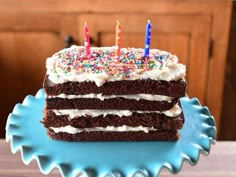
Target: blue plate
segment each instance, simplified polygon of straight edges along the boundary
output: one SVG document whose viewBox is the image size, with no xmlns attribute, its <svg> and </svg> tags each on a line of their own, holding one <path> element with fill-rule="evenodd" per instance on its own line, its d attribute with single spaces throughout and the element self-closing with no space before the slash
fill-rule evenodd
<svg viewBox="0 0 236 177">
<path fill-rule="evenodd" d="M 157 141 L 151 142 L 68 142 L 55 140 L 51 140 L 46 134 L 46 130 L 40 122 L 43 117 L 43 109 L 45 105 L 45 93 L 41 88 L 35 97 L 30 95 L 26 97 L 22 104 L 17 104 L 14 109 L 9 115 L 6 126 L 6 140 L 11 142 L 11 149 L 14 154 L 17 150 L 21 150 L 22 159 L 25 164 L 29 164 L 33 159 L 37 160 L 40 169 L 42 173 L 47 174 L 55 167 L 59 169 L 63 177 L 74 177 L 79 174 L 91 177 L 99 176 L 112 177 L 134 176 L 141 177 L 156 177 L 164 166 L 168 168 L 172 173 L 176 173 L 180 171 L 184 160 L 188 161 L 192 164 L 196 164 L 199 158 L 200 152 L 204 152 L 206 155 L 210 152 L 211 144 L 215 142 L 216 136 L 216 131 L 215 122 L 207 107 L 202 107 L 196 98 L 190 99 L 187 97 L 182 98 L 181 102 L 185 117 L 185 123 L 183 128 L 180 132 L 181 138 L 176 142 Z"/>
</svg>

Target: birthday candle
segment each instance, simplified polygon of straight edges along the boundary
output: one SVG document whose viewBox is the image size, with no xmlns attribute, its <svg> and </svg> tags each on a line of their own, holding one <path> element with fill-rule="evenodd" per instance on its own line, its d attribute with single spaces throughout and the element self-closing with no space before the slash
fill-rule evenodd
<svg viewBox="0 0 236 177">
<path fill-rule="evenodd" d="M 151 34 L 151 30 L 152 26 L 150 22 L 150 20 L 148 20 L 148 22 L 146 26 L 146 30 L 145 41 L 144 56 L 144 57 L 148 57 L 149 55 L 150 46 Z"/>
<path fill-rule="evenodd" d="M 87 58 L 90 58 L 90 44 L 89 29 L 87 24 L 85 21 L 84 30 L 84 43 L 86 55 Z"/>
<path fill-rule="evenodd" d="M 118 58 L 120 57 L 121 43 L 121 27 L 119 21 L 117 21 L 116 32 L 116 53 L 115 53 Z"/>
</svg>

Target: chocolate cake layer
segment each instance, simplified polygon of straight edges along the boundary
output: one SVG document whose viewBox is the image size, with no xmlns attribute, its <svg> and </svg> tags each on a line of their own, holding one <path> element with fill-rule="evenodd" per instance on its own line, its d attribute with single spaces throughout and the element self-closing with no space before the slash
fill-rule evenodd
<svg viewBox="0 0 236 177">
<path fill-rule="evenodd" d="M 184 118 L 183 114 L 175 118 L 165 116 L 164 114 L 150 113 L 141 114 L 139 113 L 134 113 L 130 116 L 126 116 L 120 117 L 119 116 L 110 114 L 103 117 L 103 115 L 95 117 L 85 116 L 87 117 L 81 116 L 83 117 L 76 117 L 72 119 L 69 119 L 69 115 L 63 115 L 57 116 L 54 112 L 49 110 L 48 112 L 47 110 L 45 117 L 42 122 L 46 128 L 51 127 L 61 127 L 65 126 L 70 125 L 77 128 L 103 127 L 110 126 L 114 126 L 116 127 L 124 125 L 135 127 L 137 126 L 152 127 L 159 129 L 181 129 L 183 126 L 184 122 Z"/>
<path fill-rule="evenodd" d="M 173 102 L 161 101 L 156 101 L 140 100 L 138 101 L 133 99 L 117 98 L 101 100 L 100 99 L 80 98 L 73 99 L 57 98 L 49 98 L 51 99 L 46 99 L 46 109 L 105 109 L 126 110 L 138 110 L 153 111 L 157 110 L 162 111 L 171 109 L 178 101 L 178 99 L 175 99 L 171 101 Z"/>
<path fill-rule="evenodd" d="M 69 141 L 153 141 L 157 140 L 164 141 L 170 140 L 168 141 L 174 141 L 178 140 L 179 136 L 179 135 L 176 130 L 169 130 L 151 131 L 147 133 L 141 131 L 135 132 L 106 132 L 102 131 L 90 132 L 83 132 L 75 134 L 63 133 L 64 132 L 56 133 L 52 130 L 48 129 L 47 132 L 49 136 L 53 139 Z"/>
<path fill-rule="evenodd" d="M 97 94 L 102 93 L 105 95 L 111 95 L 134 94 L 141 94 L 139 93 L 153 94 L 164 95 L 177 98 L 181 97 L 185 95 L 186 87 L 186 83 L 184 80 L 172 81 L 164 81 L 147 79 L 139 80 L 128 80 L 109 82 L 104 83 L 101 87 L 97 87 L 95 83 L 96 82 L 69 82 L 61 84 L 56 84 L 52 82 L 49 80 L 47 75 L 46 74 L 44 81 L 44 88 L 47 95 L 58 95 L 62 93 L 67 94 L 80 95 L 93 93 Z"/>
</svg>

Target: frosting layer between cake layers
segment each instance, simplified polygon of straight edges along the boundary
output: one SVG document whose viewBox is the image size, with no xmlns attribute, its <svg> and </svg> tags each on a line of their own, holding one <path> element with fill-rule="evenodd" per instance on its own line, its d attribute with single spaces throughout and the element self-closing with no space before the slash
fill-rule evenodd
<svg viewBox="0 0 236 177">
<path fill-rule="evenodd" d="M 139 94 L 121 95 L 104 95 L 101 93 L 97 94 L 91 93 L 90 94 L 80 95 L 73 95 L 61 94 L 54 96 L 55 95 L 51 96 L 49 94 L 48 98 L 64 98 L 68 99 L 83 98 L 93 98 L 102 100 L 102 101 L 106 99 L 117 98 L 122 98 L 129 99 L 140 100 L 140 99 L 152 101 L 171 101 L 175 98 L 162 95 L 144 94 Z"/>
<path fill-rule="evenodd" d="M 103 127 L 85 128 L 76 128 L 69 125 L 68 125 L 64 127 L 54 128 L 56 127 L 50 127 L 55 133 L 64 132 L 66 132 L 72 134 L 76 134 L 84 131 L 88 132 L 97 131 L 114 131 L 118 132 L 135 131 L 142 131 L 146 133 L 148 133 L 150 131 L 155 131 L 159 130 L 152 127 L 146 127 L 140 126 L 136 127 L 128 126 L 125 125 L 117 127 L 111 126 Z"/>
<path fill-rule="evenodd" d="M 68 115 L 70 120 L 71 119 L 78 117 L 84 116 L 97 117 L 102 115 L 104 117 L 109 114 L 116 115 L 120 117 L 123 117 L 130 116 L 134 113 L 144 114 L 151 113 L 156 113 L 163 114 L 169 117 L 176 117 L 180 115 L 182 111 L 182 109 L 176 103 L 170 110 L 162 111 L 148 111 L 130 110 L 109 110 L 103 109 L 105 110 L 91 109 L 86 109 L 82 110 L 74 109 L 63 109 L 59 110 L 55 109 L 56 110 L 50 110 L 52 111 L 57 115 L 59 116 L 64 115 Z"/>
</svg>

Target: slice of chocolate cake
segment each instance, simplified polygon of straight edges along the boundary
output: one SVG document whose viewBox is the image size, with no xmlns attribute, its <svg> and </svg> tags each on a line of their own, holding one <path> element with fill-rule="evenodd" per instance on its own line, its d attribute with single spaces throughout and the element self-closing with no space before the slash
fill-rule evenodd
<svg viewBox="0 0 236 177">
<path fill-rule="evenodd" d="M 84 47 L 72 46 L 71 48 L 63 49 L 48 59 L 46 64 L 47 70 L 44 82 L 44 87 L 46 94 L 46 106 L 44 110 L 44 117 L 42 122 L 47 129 L 48 134 L 51 138 L 55 139 L 71 141 L 134 141 L 157 140 L 177 140 L 179 137 L 178 130 L 182 128 L 184 123 L 184 117 L 179 100 L 179 98 L 185 95 L 186 87 L 185 77 L 186 69 L 184 65 L 179 63 L 177 57 L 165 51 L 154 49 L 150 50 L 149 58 L 143 58 L 143 49 L 127 48 L 121 49 L 121 53 L 119 58 L 115 56 L 115 47 L 111 47 L 91 48 L 91 57 L 86 57 Z"/>
</svg>

